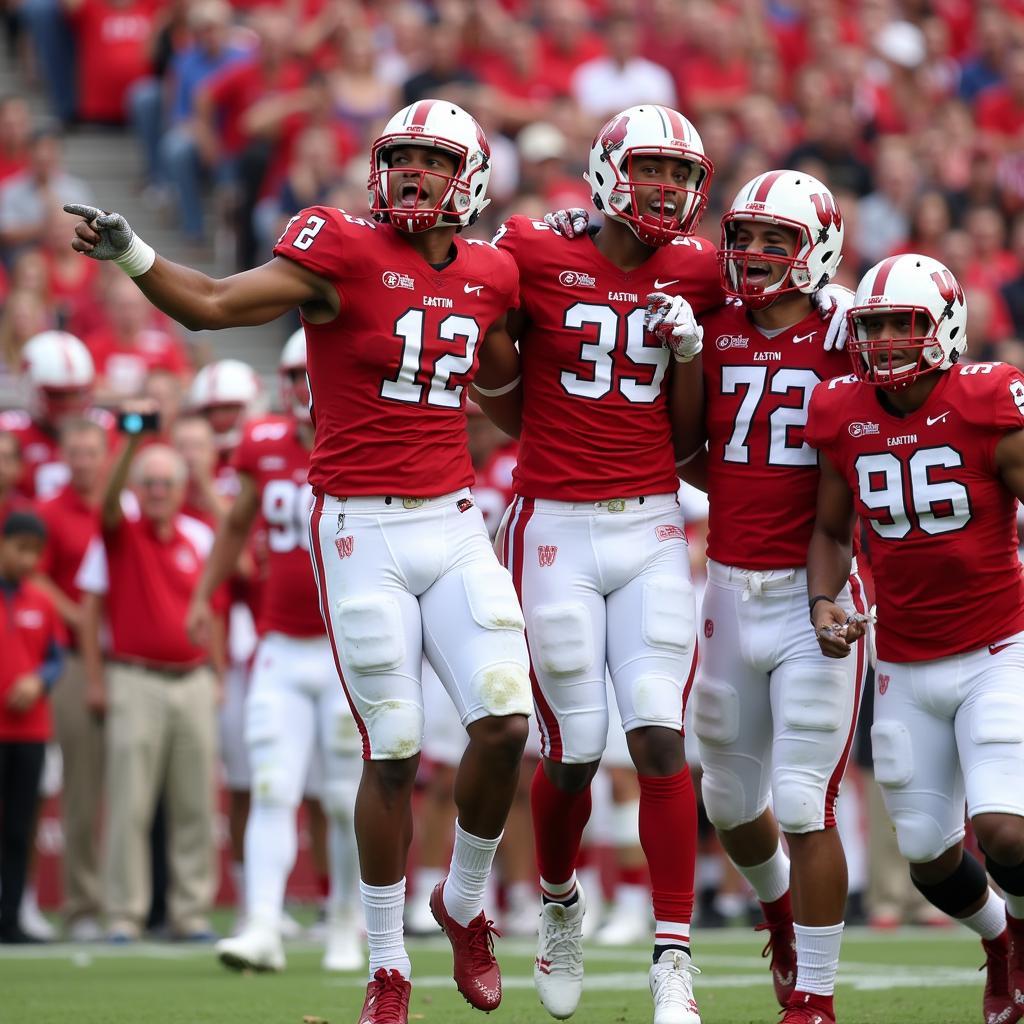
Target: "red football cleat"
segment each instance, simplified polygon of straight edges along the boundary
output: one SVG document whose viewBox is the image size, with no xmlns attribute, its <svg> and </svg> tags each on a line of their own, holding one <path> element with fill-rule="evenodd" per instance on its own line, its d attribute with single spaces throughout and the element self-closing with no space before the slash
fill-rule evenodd
<svg viewBox="0 0 1024 1024">
<path fill-rule="evenodd" d="M 497 1008 L 501 1001 L 502 994 L 500 969 L 493 953 L 493 937 L 500 934 L 482 911 L 465 927 L 451 918 L 443 904 L 443 880 L 434 887 L 429 902 L 431 913 L 451 943 L 453 951 L 453 974 L 458 990 L 473 1007 L 488 1013 Z"/>
<path fill-rule="evenodd" d="M 825 997 L 795 992 L 789 1005 L 784 1010 L 779 1024 L 836 1024 L 836 1018 L 832 1009 L 832 997 Z"/>
<path fill-rule="evenodd" d="M 986 956 L 986 961 L 982 968 L 987 972 L 983 998 L 983 1009 L 985 1024 L 1014 1024 L 1021 1019 L 1024 1002 L 1024 951 L 1021 943 L 1014 942 L 1014 931 L 1008 929 L 994 940 L 981 940 Z M 1021 1002 L 1017 1001 L 1017 995 L 1021 995 Z"/>
<path fill-rule="evenodd" d="M 358 1024 L 408 1024 L 408 1008 L 412 984 L 393 968 L 390 972 L 382 966 L 376 971 L 372 980 L 368 983 L 366 995 L 359 1019 Z"/>
<path fill-rule="evenodd" d="M 769 938 L 762 952 L 763 957 L 771 956 L 770 967 L 776 998 L 781 1007 L 786 1008 L 795 990 L 797 971 L 795 936 L 792 919 L 784 924 L 773 925 L 767 922 L 763 922 L 755 927 L 756 931 L 769 931 Z"/>
</svg>

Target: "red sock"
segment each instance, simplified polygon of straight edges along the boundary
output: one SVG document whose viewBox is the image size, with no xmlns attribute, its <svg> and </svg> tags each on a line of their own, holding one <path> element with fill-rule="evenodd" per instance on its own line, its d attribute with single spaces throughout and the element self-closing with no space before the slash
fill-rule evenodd
<svg viewBox="0 0 1024 1024">
<path fill-rule="evenodd" d="M 793 921 L 790 892 L 788 890 L 783 896 L 773 902 L 760 902 L 767 924 L 772 928 L 783 927 L 787 925 L 792 926 Z"/>
<path fill-rule="evenodd" d="M 534 831 L 536 860 L 540 876 L 548 882 L 559 883 L 569 880 L 575 868 L 583 831 L 591 813 L 591 795 L 589 787 L 579 793 L 569 793 L 558 788 L 547 778 L 542 763 L 537 766 L 531 787 L 531 808 Z"/>
<path fill-rule="evenodd" d="M 667 777 L 639 776 L 640 792 L 639 834 L 650 872 L 654 914 L 658 921 L 690 923 L 693 910 L 697 831 L 696 801 L 689 768 L 685 767 L 678 775 Z"/>
</svg>

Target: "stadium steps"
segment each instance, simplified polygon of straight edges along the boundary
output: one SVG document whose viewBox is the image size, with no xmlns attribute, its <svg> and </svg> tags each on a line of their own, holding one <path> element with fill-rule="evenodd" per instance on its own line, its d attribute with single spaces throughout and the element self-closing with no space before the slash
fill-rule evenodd
<svg viewBox="0 0 1024 1024">
<path fill-rule="evenodd" d="M 74 129 L 65 137 L 65 160 L 68 171 L 89 183 L 99 205 L 122 212 L 142 237 L 167 258 L 196 268 L 213 276 L 226 276 L 233 271 L 229 257 L 218 259 L 213 247 L 203 250 L 186 246 L 172 224 L 153 205 L 139 186 L 141 177 L 140 154 L 133 136 L 127 132 L 86 126 Z M 285 339 L 298 322 L 283 318 L 258 328 L 231 329 L 219 332 L 182 332 L 200 360 L 231 357 L 247 361 L 260 373 L 268 387 L 273 387 L 278 355 Z M 43 123 L 47 116 L 47 104 L 39 90 L 27 84 L 6 54 L 0 54 L 0 95 L 19 94 L 26 97 L 37 120 Z"/>
</svg>

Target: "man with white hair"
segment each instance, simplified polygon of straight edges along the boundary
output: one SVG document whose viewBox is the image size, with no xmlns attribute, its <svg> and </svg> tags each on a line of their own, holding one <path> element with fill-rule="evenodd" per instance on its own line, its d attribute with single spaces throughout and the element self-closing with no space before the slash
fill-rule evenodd
<svg viewBox="0 0 1024 1024">
<path fill-rule="evenodd" d="M 87 702 L 93 713 L 106 717 L 106 803 L 108 815 L 103 862 L 104 900 L 109 938 L 118 942 L 138 939 L 150 900 L 148 831 L 161 786 L 167 798 L 170 873 L 169 914 L 173 934 L 182 939 L 210 939 L 208 916 L 215 889 L 213 829 L 217 683 L 212 667 L 223 670 L 223 629 L 214 622 L 208 647 L 194 645 L 185 631 L 186 611 L 214 537 L 210 527 L 180 513 L 185 496 L 188 468 L 176 450 L 158 443 L 138 451 L 145 432 L 156 429 L 141 412 L 125 412 L 119 422 L 127 437 L 104 492 L 100 512 L 100 533 L 89 545 L 76 581 L 83 593 L 82 652 L 87 674 Z M 106 621 L 110 648 L 101 656 L 100 621 Z M 122 492 L 129 475 L 136 502 L 123 501 Z"/>
</svg>

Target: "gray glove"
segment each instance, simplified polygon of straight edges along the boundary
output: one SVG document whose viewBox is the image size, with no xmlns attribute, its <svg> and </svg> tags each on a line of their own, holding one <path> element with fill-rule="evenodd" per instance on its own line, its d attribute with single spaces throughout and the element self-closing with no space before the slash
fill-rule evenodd
<svg viewBox="0 0 1024 1024">
<path fill-rule="evenodd" d="M 134 237 L 133 230 L 124 217 L 116 212 L 106 212 L 93 206 L 78 204 L 66 204 L 63 208 L 66 213 L 83 218 L 92 229 L 100 236 L 100 241 L 86 254 L 95 259 L 107 261 L 118 259 L 126 254 Z"/>
</svg>

